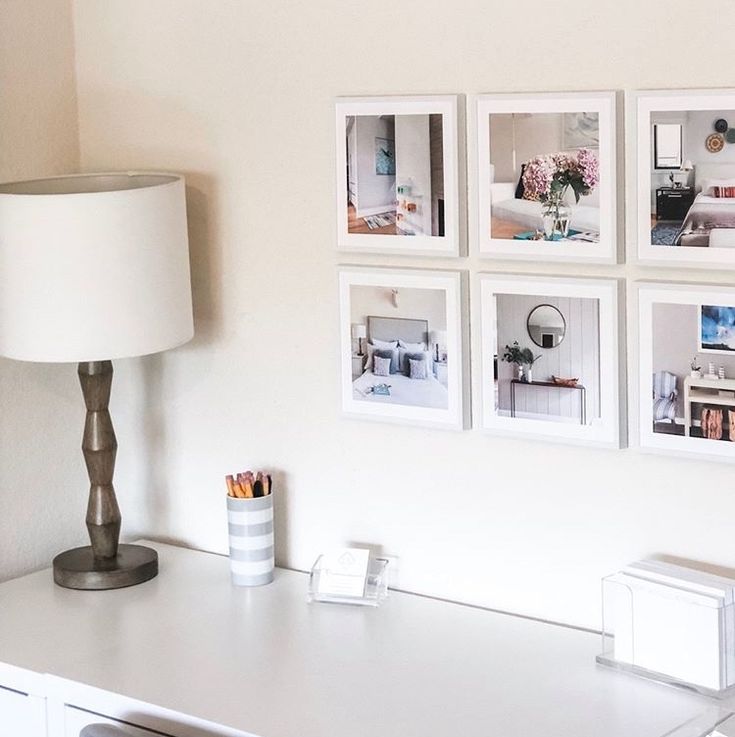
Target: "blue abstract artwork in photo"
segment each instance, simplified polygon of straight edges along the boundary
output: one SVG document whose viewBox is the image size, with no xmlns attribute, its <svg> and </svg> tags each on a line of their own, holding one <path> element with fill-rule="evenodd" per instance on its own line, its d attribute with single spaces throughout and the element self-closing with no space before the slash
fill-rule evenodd
<svg viewBox="0 0 735 737">
<path fill-rule="evenodd" d="M 702 305 L 700 323 L 701 327 L 700 344 L 702 350 L 735 352 L 735 307 Z"/>
</svg>

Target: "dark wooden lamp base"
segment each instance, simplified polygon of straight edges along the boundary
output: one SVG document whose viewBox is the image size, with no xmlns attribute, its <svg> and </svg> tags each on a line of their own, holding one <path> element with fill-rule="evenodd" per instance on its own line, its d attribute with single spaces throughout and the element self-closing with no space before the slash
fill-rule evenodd
<svg viewBox="0 0 735 737">
<path fill-rule="evenodd" d="M 121 517 L 112 482 L 117 448 L 117 443 L 108 409 L 113 370 L 111 361 L 80 362 L 78 372 L 87 410 L 82 448 L 91 484 L 86 519 L 91 546 L 76 548 L 60 554 L 53 561 L 54 581 L 61 586 L 74 589 L 99 590 L 127 587 L 152 579 L 158 572 L 158 557 L 155 550 L 137 545 L 119 545 Z"/>
<path fill-rule="evenodd" d="M 120 544 L 115 558 L 107 559 L 96 558 L 91 546 L 72 549 L 58 555 L 53 561 L 54 581 L 59 585 L 66 588 L 89 590 L 103 590 L 126 587 L 145 582 L 155 577 L 158 572 L 158 556 L 156 550 L 138 545 Z"/>
</svg>

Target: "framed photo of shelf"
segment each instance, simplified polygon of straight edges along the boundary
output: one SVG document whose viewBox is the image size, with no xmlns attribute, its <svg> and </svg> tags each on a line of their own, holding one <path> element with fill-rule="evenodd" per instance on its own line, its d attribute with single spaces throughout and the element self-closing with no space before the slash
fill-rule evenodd
<svg viewBox="0 0 735 737">
<path fill-rule="evenodd" d="M 458 256 L 460 236 L 458 112 L 458 96 L 338 98 L 336 104 L 336 175 L 338 247 L 346 251 L 409 255 Z"/>
<path fill-rule="evenodd" d="M 735 288 L 720 286 L 640 282 L 634 286 L 638 315 L 638 377 L 637 388 L 639 445 L 644 449 L 656 450 L 678 455 L 687 454 L 735 461 Z"/>
<path fill-rule="evenodd" d="M 705 268 L 723 266 L 735 269 L 735 90 L 731 89 L 642 91 L 631 93 L 628 107 L 631 112 L 630 137 L 634 145 L 634 160 L 631 167 L 635 196 L 637 256 L 642 263 Z"/>
<path fill-rule="evenodd" d="M 474 192 L 471 197 L 473 237 L 480 255 L 505 259 L 614 263 L 618 261 L 616 189 L 616 109 L 614 92 L 587 92 L 581 93 L 497 94 L 476 96 L 470 106 L 472 183 Z"/>
<path fill-rule="evenodd" d="M 349 267 L 339 267 L 341 373 L 342 412 L 351 417 L 459 430 L 465 429 L 465 336 L 463 332 L 463 274 L 456 272 Z"/>
<path fill-rule="evenodd" d="M 615 448 L 622 447 L 623 411 L 621 396 L 619 334 L 619 281 L 609 279 L 564 278 L 520 275 L 480 274 L 477 284 L 480 299 L 475 301 L 475 324 L 480 324 L 480 333 L 476 337 L 480 364 L 476 372 L 480 385 L 475 387 L 480 406 L 481 428 L 497 433 Z"/>
</svg>

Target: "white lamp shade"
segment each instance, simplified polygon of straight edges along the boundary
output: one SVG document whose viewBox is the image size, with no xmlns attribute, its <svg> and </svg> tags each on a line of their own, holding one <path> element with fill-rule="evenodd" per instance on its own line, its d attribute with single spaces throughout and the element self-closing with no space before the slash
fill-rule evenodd
<svg viewBox="0 0 735 737">
<path fill-rule="evenodd" d="M 151 354 L 183 344 L 193 337 L 192 310 L 184 179 L 174 174 L 134 173 L 79 175 L 0 185 L 0 354 L 20 360 L 51 362 L 95 361 Z"/>
<path fill-rule="evenodd" d="M 691 171 L 695 168 L 691 160 L 685 160 L 680 168 L 684 171 Z"/>
<path fill-rule="evenodd" d="M 438 331 L 432 331 L 430 335 L 430 340 L 432 345 L 438 345 L 442 347 L 446 347 L 447 335 L 447 331 L 436 330 Z"/>
<path fill-rule="evenodd" d="M 362 324 L 353 324 L 351 330 L 353 339 L 365 339 L 367 335 L 366 325 Z"/>
</svg>

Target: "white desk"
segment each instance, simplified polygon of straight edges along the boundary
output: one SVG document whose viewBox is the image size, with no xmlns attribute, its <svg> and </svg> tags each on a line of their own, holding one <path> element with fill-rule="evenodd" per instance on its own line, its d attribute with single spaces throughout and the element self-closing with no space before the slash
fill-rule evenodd
<svg viewBox="0 0 735 737">
<path fill-rule="evenodd" d="M 261 737 L 616 737 L 659 737 L 709 707 L 707 699 L 598 667 L 593 660 L 601 645 L 598 635 L 395 592 L 380 609 L 306 603 L 306 575 L 278 569 L 274 584 L 256 589 L 237 589 L 230 586 L 228 562 L 224 557 L 156 544 L 161 560 L 160 577 L 134 588 L 103 592 L 78 592 L 55 587 L 49 569 L 0 585 L 0 684 L 48 698 L 50 734 L 73 737 L 81 724 L 97 718 L 67 706 L 72 705 L 182 737 L 247 733 Z"/>
</svg>

